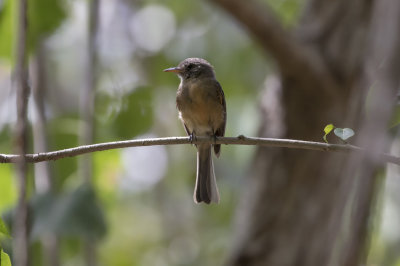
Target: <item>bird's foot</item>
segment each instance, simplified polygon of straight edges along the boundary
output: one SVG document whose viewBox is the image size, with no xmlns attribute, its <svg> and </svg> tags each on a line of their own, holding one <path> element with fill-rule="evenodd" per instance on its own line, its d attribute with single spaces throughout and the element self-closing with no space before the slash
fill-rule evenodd
<svg viewBox="0 0 400 266">
<path fill-rule="evenodd" d="M 216 145 L 217 137 L 214 133 L 212 136 L 214 143 L 214 145 Z"/>
<path fill-rule="evenodd" d="M 189 136 L 189 140 L 192 145 L 194 140 L 195 142 L 197 139 L 195 134 L 194 133 L 193 131 Z"/>
</svg>

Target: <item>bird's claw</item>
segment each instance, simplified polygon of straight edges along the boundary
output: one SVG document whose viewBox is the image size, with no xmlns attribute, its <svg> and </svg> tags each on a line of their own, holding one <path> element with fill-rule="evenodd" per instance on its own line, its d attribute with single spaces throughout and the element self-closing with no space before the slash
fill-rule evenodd
<svg viewBox="0 0 400 266">
<path fill-rule="evenodd" d="M 215 134 L 213 135 L 212 136 L 214 142 L 214 145 L 216 145 L 217 137 Z"/>
<path fill-rule="evenodd" d="M 194 143 L 192 142 L 197 140 L 196 135 L 192 132 L 189 136 L 189 140 L 192 145 Z"/>
</svg>

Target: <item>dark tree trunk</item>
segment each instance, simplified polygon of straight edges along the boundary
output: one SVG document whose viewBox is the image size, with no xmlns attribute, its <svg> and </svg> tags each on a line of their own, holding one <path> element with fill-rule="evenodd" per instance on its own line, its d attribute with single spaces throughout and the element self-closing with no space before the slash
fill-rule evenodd
<svg viewBox="0 0 400 266">
<path fill-rule="evenodd" d="M 325 125 L 332 123 L 339 127 L 352 127 L 357 133 L 356 143 L 372 147 L 375 151 L 384 149 L 386 127 L 394 102 L 396 83 L 383 83 L 376 97 L 379 101 L 371 110 L 377 114 L 365 121 L 364 105 L 367 92 L 375 78 L 367 73 L 368 68 L 376 70 L 380 60 L 371 59 L 369 55 L 380 51 L 381 47 L 373 42 L 377 32 L 383 27 L 376 10 L 395 8 L 391 15 L 398 16 L 400 9 L 395 0 L 374 1 L 370 0 L 310 0 L 306 6 L 294 34 L 288 34 L 279 28 L 268 10 L 253 1 L 214 0 L 245 25 L 249 31 L 276 60 L 280 70 L 280 79 L 268 79 L 261 105 L 263 119 L 259 136 L 321 141 Z M 363 261 L 367 240 L 367 224 L 376 189 L 376 183 L 373 177 L 379 164 L 371 156 L 361 158 L 351 154 L 347 155 L 264 147 L 258 149 L 248 177 L 238 214 L 238 227 L 235 244 L 229 259 L 229 265 L 305 265 L 309 266 L 334 265 L 359 265 Z M 393 19 L 391 28 L 386 34 L 398 35 L 400 28 L 397 20 Z M 378 105 L 383 103 L 389 107 L 380 113 Z M 367 142 L 367 138 L 381 140 L 373 144 Z M 384 80 L 395 77 L 383 76 Z"/>
</svg>

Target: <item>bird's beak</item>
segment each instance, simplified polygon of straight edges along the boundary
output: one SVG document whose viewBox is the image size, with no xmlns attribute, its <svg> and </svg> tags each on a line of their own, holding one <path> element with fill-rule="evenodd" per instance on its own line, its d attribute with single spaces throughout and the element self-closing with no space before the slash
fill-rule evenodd
<svg viewBox="0 0 400 266">
<path fill-rule="evenodd" d="M 172 68 L 168 68 L 162 71 L 166 72 L 172 72 L 178 74 L 182 72 L 182 69 L 178 67 L 170 67 Z"/>
</svg>

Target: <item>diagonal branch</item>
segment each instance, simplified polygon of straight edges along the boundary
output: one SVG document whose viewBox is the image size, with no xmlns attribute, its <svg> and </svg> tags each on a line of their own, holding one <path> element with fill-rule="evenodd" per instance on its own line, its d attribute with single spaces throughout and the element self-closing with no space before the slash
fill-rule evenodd
<svg viewBox="0 0 400 266">
<path fill-rule="evenodd" d="M 337 91 L 338 85 L 334 79 L 319 55 L 316 50 L 302 42 L 284 29 L 282 25 L 267 6 L 262 5 L 254 0 L 210 0 L 223 8 L 244 25 L 261 45 L 265 51 L 270 53 L 272 57 L 276 60 L 282 73 L 303 81 L 308 82 L 312 81 L 319 85 L 320 89 L 329 94 L 333 94 Z"/>
<path fill-rule="evenodd" d="M 192 141 L 187 137 L 173 137 L 157 138 L 141 139 L 121 141 L 110 142 L 79 146 L 72 148 L 49 152 L 25 155 L 26 162 L 34 163 L 61 159 L 67 157 L 72 157 L 93 152 L 100 151 L 132 147 L 163 145 L 194 144 L 203 144 L 207 143 L 212 144 L 255 145 L 262 146 L 275 147 L 321 151 L 330 152 L 355 152 L 365 154 L 370 152 L 369 150 L 352 145 L 333 144 L 318 142 L 287 139 L 264 138 L 246 137 L 242 135 L 236 137 L 217 137 L 216 139 L 207 137 L 198 137 Z M 385 153 L 381 153 L 376 155 L 384 162 L 400 165 L 400 157 Z M 20 160 L 20 155 L 10 154 L 0 154 L 0 163 L 16 163 Z"/>
</svg>

